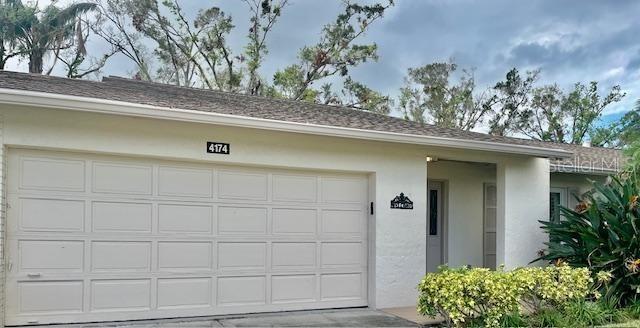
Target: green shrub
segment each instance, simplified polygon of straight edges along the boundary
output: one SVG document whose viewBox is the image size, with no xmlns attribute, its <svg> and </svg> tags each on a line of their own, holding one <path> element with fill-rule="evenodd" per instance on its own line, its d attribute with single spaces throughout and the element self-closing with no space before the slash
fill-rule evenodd
<svg viewBox="0 0 640 328">
<path fill-rule="evenodd" d="M 544 308 L 562 308 L 568 303 L 575 300 L 582 300 L 590 294 L 593 283 L 590 271 L 585 268 L 572 268 L 564 263 L 558 263 L 558 265 L 541 268 L 521 268 L 514 271 L 516 274 L 514 278 L 518 280 L 525 290 L 521 298 L 522 303 L 528 305 L 530 311 L 537 312 Z"/>
<path fill-rule="evenodd" d="M 561 208 L 565 218 L 559 222 L 541 221 L 543 228 L 549 235 L 548 247 L 540 258 L 551 262 L 565 261 L 574 267 L 587 267 L 593 272 L 605 271 L 612 273 L 612 282 L 603 290 L 607 296 L 618 298 L 622 305 L 630 304 L 640 298 L 640 184 L 634 176 L 623 178 L 613 178 L 606 184 L 594 183 L 595 193 L 586 196 L 575 210 Z"/>
<path fill-rule="evenodd" d="M 485 326 L 494 327 L 499 326 L 504 315 L 520 313 L 521 304 L 526 303 L 535 311 L 551 307 L 562 307 L 572 301 L 584 299 L 589 293 L 592 280 L 588 269 L 582 268 L 570 268 L 567 264 L 542 268 L 523 268 L 510 271 L 493 271 L 483 268 L 466 268 L 456 269 L 442 268 L 439 272 L 426 274 L 419 285 L 418 313 L 429 316 L 441 315 L 449 326 L 454 325 L 458 326 L 471 323 L 474 319 L 481 320 Z"/>
</svg>

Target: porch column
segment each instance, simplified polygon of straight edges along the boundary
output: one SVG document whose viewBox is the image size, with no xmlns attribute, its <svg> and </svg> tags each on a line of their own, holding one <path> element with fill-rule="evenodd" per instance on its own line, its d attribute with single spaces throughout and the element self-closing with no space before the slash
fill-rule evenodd
<svg viewBox="0 0 640 328">
<path fill-rule="evenodd" d="M 497 266 L 504 264 L 507 269 L 527 265 L 537 257 L 537 252 L 544 247 L 543 243 L 547 238 L 540 226 L 539 220 L 547 219 L 549 214 L 549 193 L 550 184 L 549 159 L 527 157 L 507 159 L 498 163 L 496 172 L 497 186 L 496 261 Z"/>
</svg>

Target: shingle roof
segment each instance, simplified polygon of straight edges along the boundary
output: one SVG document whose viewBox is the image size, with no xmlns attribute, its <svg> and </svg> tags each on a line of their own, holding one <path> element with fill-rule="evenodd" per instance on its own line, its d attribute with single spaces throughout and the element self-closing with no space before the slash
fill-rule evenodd
<svg viewBox="0 0 640 328">
<path fill-rule="evenodd" d="M 441 127 L 409 121 L 399 118 L 343 107 L 325 105 L 224 92 L 182 87 L 115 77 L 105 77 L 101 82 L 4 71 L 0 71 L 0 88 L 32 91 L 119 101 L 169 108 L 176 108 L 282 121 L 359 129 L 366 130 L 448 138 L 460 140 L 480 141 L 568 150 L 574 153 L 574 159 L 553 162 L 560 166 L 570 165 L 572 161 L 582 163 L 590 162 L 590 167 L 598 169 L 607 168 L 601 163 L 610 162 L 614 159 L 621 161 L 622 156 L 620 151 L 595 147 L 585 147 L 490 135 L 481 133 Z"/>
</svg>

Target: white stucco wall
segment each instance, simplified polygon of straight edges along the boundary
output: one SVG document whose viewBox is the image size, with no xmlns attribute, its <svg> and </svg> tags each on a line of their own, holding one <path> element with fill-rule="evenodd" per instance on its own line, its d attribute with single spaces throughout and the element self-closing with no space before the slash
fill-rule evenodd
<svg viewBox="0 0 640 328">
<path fill-rule="evenodd" d="M 4 264 L 5 250 L 6 252 L 4 243 L 6 230 L 5 218 L 7 213 L 6 208 L 6 175 L 6 160 L 4 142 L 4 116 L 0 111 L 0 203 L 0 263 Z M 5 305 L 5 265 L 0 265 L 0 305 Z M 0 327 L 4 327 L 5 310 L 5 306 L 0 306 Z"/>
<path fill-rule="evenodd" d="M 376 190 L 372 200 L 375 204 L 375 217 L 370 217 L 369 226 L 373 225 L 375 233 L 371 238 L 375 255 L 370 261 L 375 267 L 370 272 L 370 303 L 378 307 L 389 307 L 414 305 L 417 296 L 416 285 L 425 272 L 426 196 L 426 182 L 425 157 L 428 150 L 418 147 L 384 143 L 226 127 L 208 125 L 54 110 L 0 108 L 5 120 L 4 144 L 9 147 L 41 148 L 61 150 L 166 158 L 188 161 L 200 161 L 308 169 L 323 169 L 369 173 Z M 402 191 L 414 201 L 415 209 L 411 211 L 389 209 L 389 201 Z M 206 141 L 230 142 L 232 150 L 229 156 L 205 154 Z"/>
<path fill-rule="evenodd" d="M 484 194 L 483 187 L 484 183 L 495 182 L 496 165 L 481 163 L 469 163 L 449 161 L 444 160 L 428 164 L 428 179 L 444 181 L 448 206 L 447 207 L 447 262 L 450 267 L 457 267 L 468 265 L 479 267 L 483 266 L 483 198 Z"/>
<path fill-rule="evenodd" d="M 504 264 L 507 269 L 527 265 L 537 257 L 537 252 L 543 248 L 546 236 L 540 227 L 538 220 L 548 217 L 549 209 L 550 178 L 549 171 L 549 160 L 538 158 L 512 158 L 507 160 L 501 160 L 497 165 L 497 205 L 498 209 L 496 246 L 497 250 L 497 265 Z"/>
</svg>

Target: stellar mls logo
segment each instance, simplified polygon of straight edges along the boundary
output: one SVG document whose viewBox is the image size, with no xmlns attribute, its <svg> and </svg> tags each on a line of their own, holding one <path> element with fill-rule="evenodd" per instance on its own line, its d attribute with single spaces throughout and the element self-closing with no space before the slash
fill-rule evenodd
<svg viewBox="0 0 640 328">
<path fill-rule="evenodd" d="M 621 161 L 618 157 L 594 159 L 585 159 L 575 155 L 573 158 L 551 163 L 550 168 L 551 172 L 568 173 L 597 173 L 616 172 L 620 171 L 624 164 L 624 160 Z"/>
<path fill-rule="evenodd" d="M 412 210 L 413 208 L 413 203 L 409 198 L 404 195 L 404 193 L 399 193 L 401 194 L 397 196 L 392 200 L 391 201 L 391 209 L 407 209 Z"/>
</svg>

